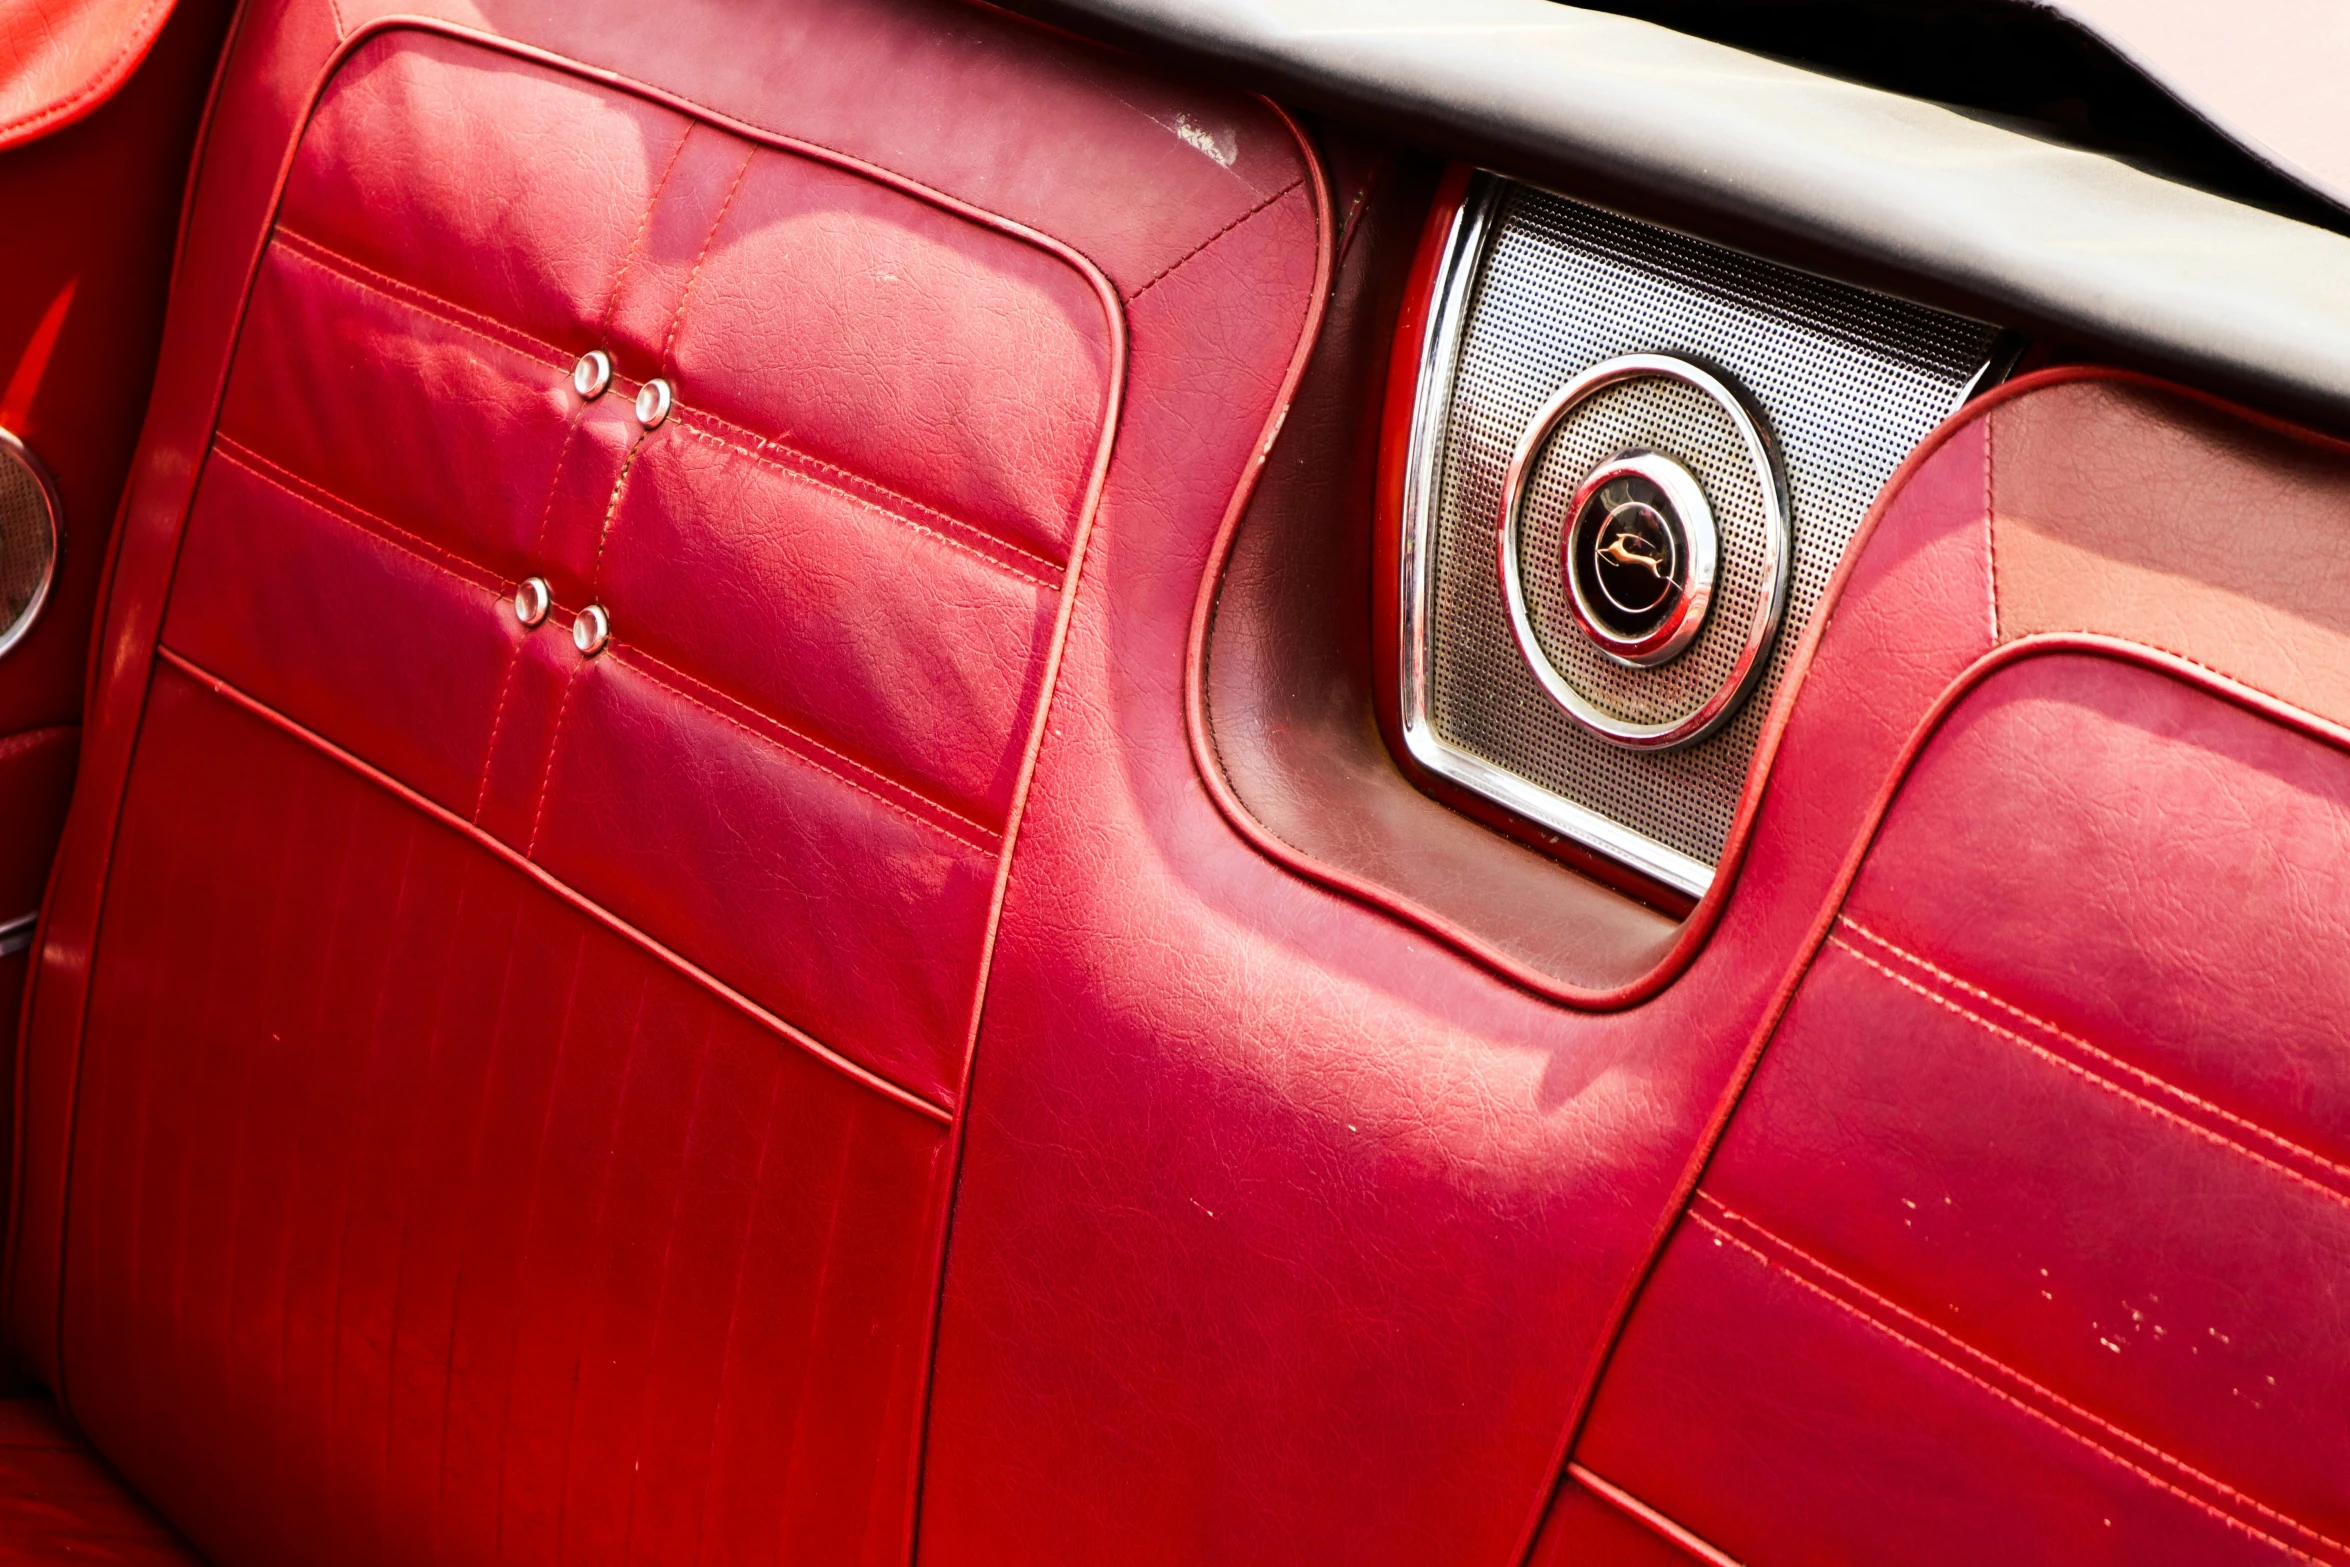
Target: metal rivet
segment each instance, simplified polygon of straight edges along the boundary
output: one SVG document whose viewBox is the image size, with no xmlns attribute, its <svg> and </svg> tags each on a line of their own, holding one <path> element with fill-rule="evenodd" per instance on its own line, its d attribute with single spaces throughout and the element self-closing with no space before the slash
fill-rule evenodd
<svg viewBox="0 0 2350 1567">
<path fill-rule="evenodd" d="M 612 376 L 612 365 L 609 357 L 602 349 L 588 351 L 580 358 L 573 371 L 572 380 L 575 390 L 582 399 L 592 401 L 601 395 L 609 386 Z"/>
<path fill-rule="evenodd" d="M 572 637 L 576 648 L 582 656 L 593 657 L 602 651 L 608 642 L 610 631 L 609 620 L 605 610 L 600 605 L 590 604 L 575 618 L 572 628 Z"/>
<path fill-rule="evenodd" d="M 519 622 L 526 628 L 536 627 L 546 619 L 552 603 L 551 587 L 543 578 L 532 577 L 519 584 L 514 597 L 514 611 Z"/>
<path fill-rule="evenodd" d="M 635 405 L 636 416 L 643 428 L 649 431 L 657 427 L 669 416 L 673 403 L 672 387 L 665 380 L 656 378 L 646 382 L 638 394 Z"/>
</svg>

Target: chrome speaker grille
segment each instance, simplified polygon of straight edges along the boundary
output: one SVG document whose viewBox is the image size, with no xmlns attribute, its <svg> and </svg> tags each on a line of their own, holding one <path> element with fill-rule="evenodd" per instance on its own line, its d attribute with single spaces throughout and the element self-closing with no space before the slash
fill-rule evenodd
<svg viewBox="0 0 2350 1567">
<path fill-rule="evenodd" d="M 0 656 L 13 648 L 32 627 L 45 603 L 55 569 L 60 519 L 57 495 L 45 471 L 14 434 L 0 428 Z"/>
<path fill-rule="evenodd" d="M 1694 896 L 1711 883 L 1784 662 L 1872 500 L 1897 466 L 1965 397 L 1990 364 L 1997 328 L 1788 269 L 1512 182 L 1481 177 L 1462 213 L 1431 312 L 1404 496 L 1402 698 L 1406 744 L 1430 770 Z M 1746 703 L 1717 731 L 1677 750 L 1630 751 L 1585 729 L 1545 693 L 1514 640 L 1501 599 L 1495 549 L 1505 469 L 1530 422 L 1561 387 L 1598 362 L 1630 354 L 1674 355 L 1722 372 L 1762 414 L 1783 462 L 1795 550 L 1783 621 Z M 1722 580 L 1726 599 L 1751 598 L 1761 550 L 1758 482 L 1720 412 L 1670 382 L 1633 382 L 1595 398 L 1561 425 L 1532 480 L 1523 560 L 1556 562 L 1564 497 L 1591 466 L 1627 447 L 1652 447 L 1697 474 L 1722 522 Z M 1579 636 L 1555 568 L 1524 574 L 1530 615 L 1543 650 L 1580 691 L 1637 722 L 1686 706 L 1733 644 L 1731 603 L 1680 658 L 1650 670 L 1615 666 Z"/>
</svg>

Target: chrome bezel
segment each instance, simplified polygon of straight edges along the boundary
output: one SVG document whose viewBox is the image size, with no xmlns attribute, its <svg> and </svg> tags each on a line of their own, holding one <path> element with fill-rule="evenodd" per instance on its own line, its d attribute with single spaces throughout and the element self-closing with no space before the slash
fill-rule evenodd
<svg viewBox="0 0 2350 1567">
<path fill-rule="evenodd" d="M 0 658 L 13 651 L 37 624 L 51 594 L 62 549 L 62 501 L 53 476 L 15 433 L 0 426 L 0 449 L 20 461 L 32 476 L 43 497 L 48 521 L 49 538 L 48 561 L 40 580 L 15 623 L 0 631 Z"/>
<path fill-rule="evenodd" d="M 1561 573 L 1578 626 L 1592 644 L 1617 663 L 1632 668 L 1653 668 L 1676 658 L 1701 631 L 1710 608 L 1718 570 L 1718 535 L 1710 506 L 1694 476 L 1672 458 L 1653 451 L 1632 450 L 1605 461 L 1585 477 L 1570 500 L 1562 543 Z M 1608 485 L 1623 477 L 1643 478 L 1665 494 L 1687 559 L 1682 579 L 1675 583 L 1681 600 L 1644 636 L 1628 639 L 1611 630 L 1590 603 L 1567 552 L 1579 547 L 1579 526 L 1593 499 Z M 1505 477 L 1505 516 L 1500 549 L 1504 598 L 1519 645 L 1530 661 L 1542 656 L 1524 604 L 1517 555 L 1524 478 L 1548 436 L 1548 430 L 1520 449 Z M 1549 420 L 1552 426 L 1574 405 L 1570 402 Z"/>
<path fill-rule="evenodd" d="M 1594 364 L 1563 387 L 1530 422 L 1505 473 L 1498 550 L 1504 600 L 1518 647 L 1546 693 L 1581 726 L 1617 745 L 1635 749 L 1665 749 L 1691 743 L 1718 729 L 1734 712 L 1762 670 L 1764 658 L 1785 608 L 1792 543 L 1783 470 L 1764 426 L 1727 382 L 1687 360 L 1637 353 Z M 1657 724 L 1638 724 L 1615 717 L 1576 689 L 1553 664 L 1534 634 L 1520 578 L 1518 540 L 1528 475 L 1561 419 L 1601 390 L 1634 379 L 1678 381 L 1705 396 L 1729 418 L 1755 468 L 1762 497 L 1765 551 L 1755 607 L 1736 657 L 1720 685 L 1691 713 Z M 1688 633 L 1679 643 L 1648 657 L 1627 657 L 1612 650 L 1603 635 L 1593 635 L 1603 652 L 1632 667 L 1652 667 L 1679 652 L 1697 633 L 1697 623 L 1675 626 Z M 1585 631 L 1593 629 L 1569 573 L 1567 585 Z"/>
<path fill-rule="evenodd" d="M 1589 846 L 1666 886 L 1693 897 L 1701 897 L 1714 880 L 1714 868 L 1548 791 L 1472 753 L 1454 747 L 1437 734 L 1429 710 L 1428 630 L 1433 588 L 1430 524 L 1438 442 L 1450 412 L 1453 371 L 1458 359 L 1466 313 L 1504 188 L 1499 180 L 1484 176 L 1456 214 L 1439 265 L 1421 345 L 1401 500 L 1399 554 L 1399 714 L 1403 743 L 1412 760 L 1435 776 L 1484 797 L 1542 828 Z"/>
</svg>

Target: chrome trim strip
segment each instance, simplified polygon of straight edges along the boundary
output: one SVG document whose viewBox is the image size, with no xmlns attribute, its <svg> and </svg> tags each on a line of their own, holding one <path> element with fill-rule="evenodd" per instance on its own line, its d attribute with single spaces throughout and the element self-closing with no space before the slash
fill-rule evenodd
<svg viewBox="0 0 2350 1567">
<path fill-rule="evenodd" d="M 1428 535 L 1439 438 L 1450 413 L 1453 376 L 1468 308 L 1506 182 L 1481 173 L 1456 218 L 1439 272 L 1423 341 L 1401 500 L 1399 702 L 1403 742 L 1414 761 L 1435 775 L 1489 799 L 1536 824 L 1602 852 L 1665 885 L 1693 897 L 1702 897 L 1714 880 L 1714 868 L 1536 786 L 1475 755 L 1449 745 L 1436 734 L 1429 715 L 1427 638 L 1433 581 Z"/>
</svg>

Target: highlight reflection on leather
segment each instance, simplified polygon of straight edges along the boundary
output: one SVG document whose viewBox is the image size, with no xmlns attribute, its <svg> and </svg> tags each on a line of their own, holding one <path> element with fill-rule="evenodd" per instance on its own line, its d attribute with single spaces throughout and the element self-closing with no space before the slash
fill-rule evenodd
<svg viewBox="0 0 2350 1567">
<path fill-rule="evenodd" d="M 855 174 L 731 135 L 612 90 L 446 39 L 394 33 L 362 45 L 340 69 L 303 139 L 243 333 L 215 447 L 191 517 L 165 644 L 458 812 L 850 1057 L 939 1104 L 954 1096 L 999 847 L 1110 396 L 1110 327 L 1087 279 L 1058 256 Z M 614 639 L 592 666 L 532 641 L 498 605 L 525 576 L 549 581 L 560 624 L 605 611 Z M 648 430 L 636 417 L 637 381 L 658 369 L 680 386 L 675 416 Z M 622 396 L 583 402 L 571 372 L 591 345 L 611 354 Z"/>
</svg>

